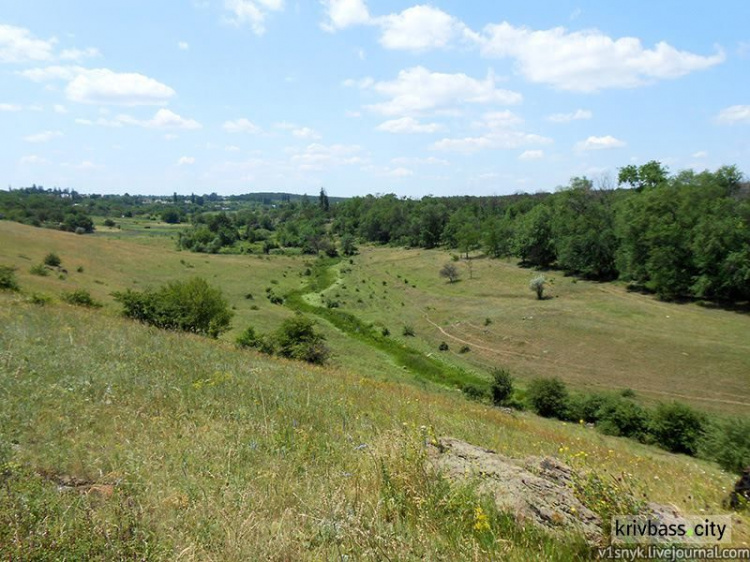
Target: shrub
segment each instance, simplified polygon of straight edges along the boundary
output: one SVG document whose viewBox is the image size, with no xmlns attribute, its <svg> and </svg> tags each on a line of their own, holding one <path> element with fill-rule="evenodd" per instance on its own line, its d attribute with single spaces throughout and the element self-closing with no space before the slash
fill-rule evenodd
<svg viewBox="0 0 750 562">
<path fill-rule="evenodd" d="M 123 305 L 124 316 L 165 329 L 173 329 L 216 337 L 228 329 L 233 315 L 220 289 L 212 287 L 202 278 L 196 277 L 185 281 L 174 281 L 156 290 L 117 292 L 113 294 L 114 298 Z"/>
<path fill-rule="evenodd" d="M 0 266 L 0 290 L 17 291 L 21 290 L 17 282 L 15 274 L 15 268 L 7 266 Z"/>
<path fill-rule="evenodd" d="M 566 419 L 567 413 L 568 392 L 564 383 L 559 378 L 541 378 L 530 381 L 532 382 L 528 385 L 527 393 L 529 402 L 533 410 L 539 415 L 545 417 L 554 417 L 560 419 Z"/>
<path fill-rule="evenodd" d="M 530 289 L 535 292 L 538 300 L 543 300 L 544 296 L 543 294 L 547 282 L 545 277 L 542 275 L 540 275 L 531 280 L 529 284 Z"/>
<path fill-rule="evenodd" d="M 83 273 L 84 271 L 84 267 L 82 266 L 78 266 L 76 270 L 79 273 Z"/>
<path fill-rule="evenodd" d="M 109 218 L 108 218 L 103 221 L 103 225 L 110 228 L 115 227 L 116 225 L 115 221 Z"/>
<path fill-rule="evenodd" d="M 50 303 L 53 299 L 49 296 L 44 294 L 34 292 L 30 294 L 28 298 L 28 302 L 40 306 L 44 306 Z"/>
<path fill-rule="evenodd" d="M 443 340 L 440 344 L 438 349 L 441 351 L 448 351 L 449 349 L 449 348 L 448 344 L 444 341 Z"/>
<path fill-rule="evenodd" d="M 102 306 L 102 304 L 94 300 L 88 291 L 84 289 L 78 289 L 71 292 L 63 292 L 61 295 L 61 300 L 71 305 L 88 307 L 93 308 L 98 308 Z"/>
<path fill-rule="evenodd" d="M 443 266 L 439 272 L 440 276 L 448 279 L 450 284 L 454 282 L 459 279 L 459 273 L 457 267 L 452 263 L 448 263 Z"/>
<path fill-rule="evenodd" d="M 610 435 L 628 437 L 642 441 L 646 440 L 649 428 L 649 413 L 643 408 L 631 400 L 620 398 L 614 398 L 606 401 L 600 408 L 598 413 L 599 419 L 597 427 L 601 432 Z"/>
<path fill-rule="evenodd" d="M 29 271 L 31 274 L 39 276 L 48 276 L 49 274 L 49 269 L 42 264 L 38 264 L 33 266 L 32 266 Z"/>
<path fill-rule="evenodd" d="M 461 354 L 464 354 L 470 352 L 471 348 L 467 345 L 463 345 L 459 350 L 460 355 Z"/>
<path fill-rule="evenodd" d="M 584 394 L 570 397 L 568 403 L 568 416 L 571 421 L 578 421 L 582 420 L 585 422 L 594 423 L 599 421 L 603 406 L 612 398 L 601 394 Z"/>
<path fill-rule="evenodd" d="M 45 257 L 43 261 L 44 264 L 51 267 L 59 267 L 61 264 L 61 258 L 54 252 L 49 252 Z"/>
<path fill-rule="evenodd" d="M 236 339 L 236 343 L 238 347 L 245 348 L 252 348 L 257 347 L 258 343 L 258 337 L 255 332 L 254 328 L 252 326 L 248 326 Z"/>
<path fill-rule="evenodd" d="M 513 379 L 508 370 L 501 368 L 493 370 L 492 375 L 491 392 L 493 405 L 505 405 L 509 400 L 513 392 Z"/>
<path fill-rule="evenodd" d="M 486 388 L 475 384 L 467 384 L 462 387 L 462 391 L 466 396 L 468 398 L 473 400 L 480 401 L 484 400 L 487 396 L 487 392 Z"/>
<path fill-rule="evenodd" d="M 390 331 L 387 327 L 383 327 L 381 331 L 381 335 L 384 337 L 386 337 L 390 336 Z"/>
<path fill-rule="evenodd" d="M 412 326 L 408 325 L 405 325 L 402 330 L 402 335 L 406 337 L 413 337 L 415 336 L 415 332 Z"/>
<path fill-rule="evenodd" d="M 324 364 L 330 356 L 330 351 L 324 343 L 326 338 L 314 330 L 314 322 L 300 313 L 291 318 L 285 320 L 277 331 L 275 340 L 278 354 L 284 357 L 301 360 L 317 364 Z"/>
<path fill-rule="evenodd" d="M 651 433 L 658 444 L 671 452 L 693 455 L 697 452 L 699 443 L 705 432 L 706 426 L 706 420 L 704 416 L 686 405 L 676 402 L 666 404 L 659 404 L 653 416 L 651 427 Z"/>
<path fill-rule="evenodd" d="M 740 474 L 750 463 L 750 420 L 737 418 L 728 420 L 719 425 L 713 425 L 710 437 L 704 445 L 705 452 L 704 456 L 716 461 L 723 469 Z"/>
</svg>

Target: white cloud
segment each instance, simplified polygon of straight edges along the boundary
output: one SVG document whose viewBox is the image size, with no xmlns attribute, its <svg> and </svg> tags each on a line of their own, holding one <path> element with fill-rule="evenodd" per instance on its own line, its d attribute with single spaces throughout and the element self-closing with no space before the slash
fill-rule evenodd
<svg viewBox="0 0 750 562">
<path fill-rule="evenodd" d="M 193 157 L 187 156 L 183 156 L 178 160 L 177 165 L 180 166 L 187 165 L 191 165 L 195 163 L 195 158 Z"/>
<path fill-rule="evenodd" d="M 362 114 L 358 111 L 348 110 L 345 112 L 345 116 L 349 118 L 360 118 Z"/>
<path fill-rule="evenodd" d="M 249 25 L 253 32 L 259 36 L 265 34 L 265 23 L 270 11 L 271 12 L 283 10 L 284 6 L 283 0 L 225 0 L 224 4 L 224 8 L 232 14 L 226 21 L 235 26 Z"/>
<path fill-rule="evenodd" d="M 297 138 L 314 140 L 320 139 L 321 135 L 314 130 L 310 128 L 306 127 L 297 128 L 292 130 L 292 134 Z"/>
<path fill-rule="evenodd" d="M 101 56 L 101 54 L 98 49 L 92 48 L 85 49 L 67 49 L 62 51 L 58 57 L 60 60 L 67 61 L 79 62 L 84 59 L 89 58 L 95 58 Z"/>
<path fill-rule="evenodd" d="M 63 133 L 59 131 L 45 131 L 39 133 L 26 136 L 24 139 L 26 142 L 35 143 L 45 143 L 50 141 L 55 138 L 63 136 Z"/>
<path fill-rule="evenodd" d="M 585 151 L 588 150 L 596 150 L 620 148 L 627 146 L 625 142 L 609 135 L 600 137 L 592 136 L 588 137 L 587 139 L 576 144 L 576 149 Z"/>
<path fill-rule="evenodd" d="M 232 145 L 228 145 L 224 147 L 224 150 L 228 152 L 239 152 L 240 150 L 240 148 L 236 146 Z"/>
<path fill-rule="evenodd" d="M 447 160 L 441 159 L 434 157 L 399 157 L 391 159 L 391 163 L 398 166 L 411 165 L 437 165 L 446 166 L 450 164 Z"/>
<path fill-rule="evenodd" d="M 34 37 L 28 29 L 7 25 L 0 25 L 0 63 L 23 63 L 37 61 L 44 61 L 53 59 L 53 51 L 56 39 L 43 40 Z"/>
<path fill-rule="evenodd" d="M 29 155 L 21 158 L 19 162 L 22 165 L 45 165 L 49 163 L 49 161 L 43 158 L 36 155 Z"/>
<path fill-rule="evenodd" d="M 527 161 L 534 160 L 538 160 L 544 157 L 544 150 L 527 150 L 519 155 L 518 159 Z"/>
<path fill-rule="evenodd" d="M 68 113 L 67 108 L 64 106 L 60 104 L 55 104 L 53 107 L 54 112 L 60 114 L 64 114 Z"/>
<path fill-rule="evenodd" d="M 322 0 L 329 20 L 320 26 L 325 30 L 331 32 L 340 29 L 344 29 L 354 25 L 369 24 L 371 19 L 368 8 L 363 0 Z"/>
<path fill-rule="evenodd" d="M 523 119 L 511 111 L 508 110 L 504 111 L 486 112 L 482 117 L 482 121 L 476 124 L 480 126 L 487 127 L 494 130 L 499 129 L 504 129 L 517 126 L 523 123 Z"/>
<path fill-rule="evenodd" d="M 257 134 L 262 132 L 261 128 L 245 118 L 241 118 L 234 121 L 226 121 L 223 125 L 224 130 L 230 133 L 241 133 L 239 132 Z"/>
<path fill-rule="evenodd" d="M 342 85 L 346 87 L 354 87 L 364 89 L 371 87 L 375 82 L 373 78 L 369 77 L 366 77 L 359 80 L 351 79 L 347 79 L 342 82 Z"/>
<path fill-rule="evenodd" d="M 164 139 L 168 141 L 170 141 L 175 140 L 179 138 L 179 135 L 172 133 L 168 133 L 164 135 Z"/>
<path fill-rule="evenodd" d="M 555 123 L 568 123 L 577 120 L 586 120 L 591 119 L 593 115 L 591 111 L 579 109 L 574 112 L 570 113 L 561 113 L 553 114 L 547 117 L 547 121 L 548 120 Z"/>
<path fill-rule="evenodd" d="M 16 104 L 0 103 L 0 112 L 17 112 L 22 110 L 24 108 L 21 106 Z"/>
<path fill-rule="evenodd" d="M 382 123 L 376 127 L 376 130 L 393 133 L 433 133 L 441 130 L 445 127 L 437 123 L 431 123 L 423 124 L 411 117 L 404 117 L 398 119 L 390 120 Z"/>
<path fill-rule="evenodd" d="M 304 150 L 292 155 L 291 159 L 292 163 L 296 165 L 302 170 L 322 170 L 338 166 L 346 165 L 361 164 L 366 161 L 360 156 L 361 151 L 361 147 L 356 145 L 326 145 L 314 143 L 307 146 Z"/>
<path fill-rule="evenodd" d="M 173 89 L 147 76 L 137 73 L 119 73 L 106 68 L 88 69 L 77 66 L 51 66 L 21 71 L 21 75 L 35 82 L 42 82 L 58 80 L 67 81 L 66 94 L 68 99 L 75 102 L 89 104 L 134 106 L 145 105 L 165 105 L 176 93 Z"/>
<path fill-rule="evenodd" d="M 201 129 L 202 125 L 194 119 L 184 118 L 168 109 L 159 109 L 151 120 L 138 120 L 126 115 L 121 115 L 117 117 L 117 121 L 125 124 L 129 124 L 154 129 L 171 129 L 192 130 Z"/>
<path fill-rule="evenodd" d="M 382 27 L 382 33 L 379 41 L 386 49 L 420 51 L 446 47 L 452 41 L 461 34 L 465 26 L 457 19 L 441 10 L 428 5 L 418 5 L 409 8 L 397 14 L 392 14 L 379 18 L 375 21 Z"/>
<path fill-rule="evenodd" d="M 750 105 L 734 105 L 722 110 L 717 117 L 717 121 L 723 124 L 750 123 Z"/>
<path fill-rule="evenodd" d="M 531 145 L 549 144 L 553 142 L 552 139 L 536 134 L 510 130 L 499 130 L 477 137 L 453 138 L 445 138 L 433 144 L 432 148 L 436 150 L 453 151 L 457 152 L 470 153 L 486 149 L 513 149 Z"/>
<path fill-rule="evenodd" d="M 400 71 L 396 80 L 388 82 L 377 82 L 371 87 L 378 93 L 391 99 L 385 102 L 367 106 L 370 110 L 386 115 L 405 115 L 445 108 L 450 108 L 464 104 L 515 104 L 522 100 L 521 94 L 496 88 L 494 75 L 490 72 L 484 80 L 477 80 L 462 73 L 452 74 L 433 72 L 420 66 Z"/>
<path fill-rule="evenodd" d="M 414 175 L 414 172 L 410 169 L 402 167 L 397 168 L 386 171 L 384 175 L 391 177 L 400 178 L 408 177 Z"/>
<path fill-rule="evenodd" d="M 645 49 L 638 38 L 630 37 L 614 39 L 597 30 L 568 32 L 563 26 L 546 30 L 533 30 L 504 23 L 486 26 L 478 40 L 482 54 L 487 57 L 515 59 L 519 72 L 530 81 L 547 84 L 562 90 L 593 92 L 607 88 L 628 88 L 643 85 L 659 79 L 672 79 L 719 64 L 725 60 L 725 54 L 719 49 L 714 55 L 704 56 L 678 50 L 665 42 L 660 42 L 652 49 Z"/>
<path fill-rule="evenodd" d="M 177 44 L 179 49 L 185 51 L 189 50 L 189 45 L 188 43 L 184 41 L 181 41 Z"/>
<path fill-rule="evenodd" d="M 706 151 L 699 151 L 692 154 L 692 158 L 701 159 L 708 157 L 708 152 Z"/>
<path fill-rule="evenodd" d="M 82 125 L 88 126 L 92 126 L 115 127 L 122 127 L 123 123 L 118 120 L 111 120 L 101 117 L 94 121 L 89 119 L 77 118 L 75 119 L 75 123 Z"/>
</svg>

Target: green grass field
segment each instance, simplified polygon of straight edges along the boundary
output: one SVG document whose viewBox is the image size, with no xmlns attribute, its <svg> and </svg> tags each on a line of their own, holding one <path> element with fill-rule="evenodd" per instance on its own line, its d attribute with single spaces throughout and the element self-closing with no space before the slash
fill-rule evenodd
<svg viewBox="0 0 750 562">
<path fill-rule="evenodd" d="M 476 506 L 487 504 L 470 489 L 447 488 L 422 469 L 419 444 L 427 435 L 451 435 L 511 456 L 550 455 L 604 478 L 610 493 L 625 497 L 624 489 L 653 501 L 674 504 L 686 513 L 724 513 L 722 502 L 735 479 L 710 463 L 601 434 L 583 426 L 542 419 L 529 413 L 509 413 L 465 399 L 460 392 L 414 378 L 385 353 L 319 320 L 335 355 L 331 366 L 320 368 L 236 349 L 231 340 L 247 323 L 269 331 L 294 312 L 265 299 L 266 286 L 281 295 L 305 286 L 310 258 L 202 255 L 176 251 L 168 236 L 151 239 L 147 231 L 120 240 L 108 235 L 79 236 L 0 221 L 0 264 L 15 266 L 23 294 L 0 293 L 0 559 L 324 560 L 487 560 L 573 560 L 587 557 L 577 540 L 556 541 L 492 511 L 489 531 L 475 529 Z M 616 286 L 578 282 L 553 274 L 552 299 L 537 303 L 527 286 L 531 273 L 506 262 L 475 260 L 473 278 L 449 286 L 436 275 L 448 253 L 365 248 L 359 256 L 336 265 L 340 278 L 323 294 L 364 320 L 389 326 L 394 339 L 437 356 L 440 340 L 451 344 L 443 359 L 483 377 L 495 365 L 509 366 L 516 376 L 558 375 L 578 386 L 630 388 L 649 398 L 687 395 L 694 404 L 727 412 L 744 411 L 748 390 L 747 316 L 688 305 L 666 305 Z M 223 289 L 236 313 L 233 330 L 218 340 L 156 330 L 120 318 L 111 291 L 144 287 L 199 274 Z M 105 307 L 92 311 L 60 303 L 59 292 L 86 287 Z M 59 253 L 68 275 L 39 277 L 28 271 L 51 251 Z M 750 543 L 748 514 L 736 514 L 733 537 L 736 546 Z M 26 302 L 31 292 L 49 294 L 56 300 L 43 307 Z M 588 502 L 613 508 L 610 495 L 592 490 Z M 414 325 L 416 337 L 401 337 L 403 324 Z M 472 351 L 458 354 L 459 340 L 467 341 Z M 715 377 L 701 389 L 701 372 Z"/>
</svg>

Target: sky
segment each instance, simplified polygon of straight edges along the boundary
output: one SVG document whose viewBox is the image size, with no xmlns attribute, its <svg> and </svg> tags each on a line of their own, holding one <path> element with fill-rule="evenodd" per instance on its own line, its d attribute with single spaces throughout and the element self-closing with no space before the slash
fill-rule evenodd
<svg viewBox="0 0 750 562">
<path fill-rule="evenodd" d="M 0 0 L 0 185 L 72 188 L 84 193 L 179 194 L 275 191 L 315 194 L 323 186 L 332 197 L 392 193 L 405 197 L 549 192 L 583 174 L 603 186 L 615 185 L 618 167 L 658 160 L 674 172 L 690 168 L 700 171 L 731 163 L 750 173 L 750 4 L 747 0 L 610 2 L 573 0 L 539 1 L 436 0 L 428 4 L 390 0 Z"/>
</svg>

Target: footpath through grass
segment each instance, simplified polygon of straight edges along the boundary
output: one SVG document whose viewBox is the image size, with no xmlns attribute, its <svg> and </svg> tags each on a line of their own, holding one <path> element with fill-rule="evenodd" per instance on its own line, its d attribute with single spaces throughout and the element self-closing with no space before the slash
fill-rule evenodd
<svg viewBox="0 0 750 562">
<path fill-rule="evenodd" d="M 468 385 L 488 387 L 488 381 L 477 375 L 430 357 L 418 350 L 394 340 L 371 324 L 367 324 L 352 314 L 333 308 L 316 306 L 306 301 L 304 295 L 312 293 L 321 293 L 331 286 L 337 279 L 337 275 L 333 267 L 341 260 L 336 258 L 322 258 L 317 260 L 311 269 L 310 281 L 305 287 L 287 294 L 285 303 L 294 310 L 315 315 L 327 321 L 351 337 L 376 348 L 390 355 L 397 364 L 407 369 L 417 377 L 448 386 L 461 389 Z"/>
</svg>

